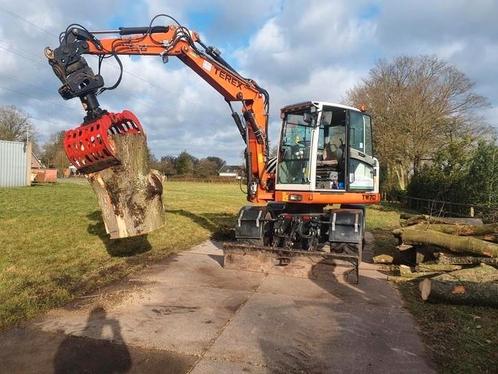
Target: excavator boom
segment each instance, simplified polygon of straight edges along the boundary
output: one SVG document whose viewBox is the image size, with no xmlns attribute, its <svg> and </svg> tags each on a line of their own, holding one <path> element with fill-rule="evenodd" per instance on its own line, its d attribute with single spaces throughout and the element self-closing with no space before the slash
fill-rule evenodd
<svg viewBox="0 0 498 374">
<path fill-rule="evenodd" d="M 228 103 L 235 123 L 246 145 L 246 160 L 248 172 L 248 201 L 261 202 L 272 200 L 274 196 L 274 174 L 267 171 L 269 147 L 268 129 L 269 94 L 252 80 L 243 77 L 224 60 L 216 48 L 204 46 L 197 33 L 178 25 L 164 26 L 123 28 L 104 32 L 120 34 L 118 37 L 98 39 L 95 35 L 100 32 L 91 32 L 79 26 L 71 26 L 62 34 L 60 46 L 54 50 L 47 48 L 45 53 L 54 71 L 64 85 L 58 91 L 64 99 L 79 97 L 87 114 L 84 123 L 75 129 L 67 132 L 64 144 L 68 157 L 82 173 L 94 172 L 120 163 L 113 153 L 113 142 L 108 136 L 116 133 L 129 135 L 143 132 L 140 122 L 129 110 L 118 114 L 109 113 L 101 109 L 96 95 L 114 87 L 104 87 L 103 78 L 89 67 L 83 55 L 96 55 L 100 57 L 99 66 L 104 57 L 114 57 L 119 61 L 119 55 L 156 55 L 161 57 L 164 63 L 171 56 L 177 57 L 220 93 Z M 239 114 L 233 110 L 232 102 L 241 102 L 243 121 Z"/>
</svg>

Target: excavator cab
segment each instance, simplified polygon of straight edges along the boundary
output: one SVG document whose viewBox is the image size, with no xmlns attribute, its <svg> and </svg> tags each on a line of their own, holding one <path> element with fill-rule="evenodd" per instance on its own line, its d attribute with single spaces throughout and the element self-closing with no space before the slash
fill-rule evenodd
<svg viewBox="0 0 498 374">
<path fill-rule="evenodd" d="M 342 105 L 322 102 L 307 102 L 284 107 L 281 112 L 282 128 L 277 162 L 276 189 L 280 191 L 301 191 L 330 193 L 331 192 L 343 193 L 353 191 L 371 192 L 378 191 L 378 162 L 373 156 L 371 120 L 369 115 L 355 108 Z"/>
</svg>

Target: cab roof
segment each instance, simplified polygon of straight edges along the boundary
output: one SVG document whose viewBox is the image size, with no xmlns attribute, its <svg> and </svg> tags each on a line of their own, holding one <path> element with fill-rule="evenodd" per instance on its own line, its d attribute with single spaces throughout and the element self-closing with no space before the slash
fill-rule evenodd
<svg viewBox="0 0 498 374">
<path fill-rule="evenodd" d="M 304 102 L 288 105 L 282 108 L 280 112 L 287 112 L 296 110 L 303 109 L 312 105 L 319 106 L 329 106 L 356 111 L 361 112 L 359 109 L 349 106 L 341 104 L 329 102 L 321 101 L 313 101 L 315 100 L 311 101 Z"/>
</svg>

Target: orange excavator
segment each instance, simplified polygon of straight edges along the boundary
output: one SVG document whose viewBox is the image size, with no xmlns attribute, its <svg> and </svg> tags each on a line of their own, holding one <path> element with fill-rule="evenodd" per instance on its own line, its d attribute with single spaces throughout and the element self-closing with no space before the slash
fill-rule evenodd
<svg viewBox="0 0 498 374">
<path fill-rule="evenodd" d="M 271 158 L 268 137 L 269 93 L 253 80 L 242 76 L 222 58 L 219 50 L 202 42 L 198 34 L 183 26 L 170 16 L 161 14 L 153 18 L 147 27 L 121 27 L 116 30 L 90 31 L 78 24 L 71 24 L 59 37 L 60 46 L 54 49 L 46 48 L 45 54 L 55 74 L 63 82 L 58 92 L 66 100 L 79 97 L 86 113 L 83 124 L 65 133 L 64 146 L 70 162 L 82 173 L 91 173 L 121 164 L 116 156 L 112 136 L 118 135 L 131 136 L 144 131 L 137 117 L 131 112 L 111 113 L 101 108 L 97 96 L 119 86 L 123 70 L 119 55 L 142 55 L 159 56 L 165 64 L 170 56 L 176 56 L 224 97 L 230 109 L 232 117 L 245 145 L 247 200 L 252 203 L 240 209 L 235 229 L 236 239 L 245 244 L 252 244 L 274 252 L 280 265 L 286 265 L 295 254 L 317 254 L 343 259 L 354 265 L 358 276 L 358 263 L 361 258 L 365 225 L 365 204 L 379 203 L 379 163 L 373 155 L 371 118 L 365 111 L 344 105 L 312 100 L 287 106 L 281 109 L 282 124 L 277 156 Z M 107 58 L 114 58 L 122 69 L 119 78 L 111 87 L 105 87 L 99 68 Z M 97 55 L 99 72 L 95 74 L 82 55 Z M 173 21 L 170 26 L 157 26 L 153 23 L 162 16 Z M 240 104 L 242 117 L 234 108 L 235 103 Z M 101 34 L 115 37 L 97 38 Z"/>
</svg>

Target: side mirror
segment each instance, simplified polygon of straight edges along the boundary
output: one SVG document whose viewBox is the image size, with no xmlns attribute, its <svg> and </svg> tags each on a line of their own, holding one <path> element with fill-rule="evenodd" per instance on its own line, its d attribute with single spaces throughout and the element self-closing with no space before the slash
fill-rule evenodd
<svg viewBox="0 0 498 374">
<path fill-rule="evenodd" d="M 304 122 L 309 124 L 313 122 L 312 121 L 313 117 L 312 117 L 311 113 L 307 112 L 305 112 L 303 116 L 303 120 Z"/>
</svg>

